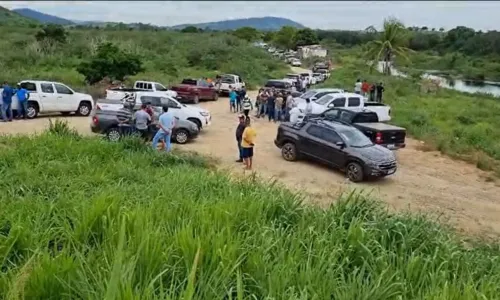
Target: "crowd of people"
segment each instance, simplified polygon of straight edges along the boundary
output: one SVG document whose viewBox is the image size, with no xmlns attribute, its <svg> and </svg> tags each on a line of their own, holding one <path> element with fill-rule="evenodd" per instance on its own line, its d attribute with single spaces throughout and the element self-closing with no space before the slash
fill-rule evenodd
<svg viewBox="0 0 500 300">
<path fill-rule="evenodd" d="M 12 122 L 14 118 L 12 106 L 12 99 L 15 94 L 18 99 L 18 107 L 16 117 L 18 119 L 27 119 L 27 108 L 29 96 L 29 92 L 22 86 L 18 85 L 16 89 L 10 87 L 6 81 L 3 83 L 2 100 L 0 103 L 2 119 L 3 122 Z"/>
<path fill-rule="evenodd" d="M 376 83 L 369 83 L 365 80 L 357 79 L 357 80 L 354 87 L 354 92 L 368 98 L 368 101 L 374 101 L 380 103 L 382 103 L 383 96 L 384 90 L 384 86 L 382 82 Z"/>
</svg>

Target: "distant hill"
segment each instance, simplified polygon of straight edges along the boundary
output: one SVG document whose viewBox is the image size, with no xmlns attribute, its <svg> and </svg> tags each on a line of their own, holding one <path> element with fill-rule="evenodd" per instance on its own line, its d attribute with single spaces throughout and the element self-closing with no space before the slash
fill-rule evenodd
<svg viewBox="0 0 500 300">
<path fill-rule="evenodd" d="M 22 8 L 20 9 L 13 9 L 12 12 L 14 12 L 24 17 L 36 20 L 41 23 L 47 24 L 49 23 L 53 24 L 66 25 L 70 25 L 74 24 L 74 22 L 66 19 L 51 15 L 27 8 Z"/>
<path fill-rule="evenodd" d="M 301 24 L 286 18 L 274 17 L 261 17 L 257 18 L 250 18 L 242 19 L 226 20 L 214 22 L 205 23 L 189 24 L 183 24 L 170 27 L 170 28 L 175 29 L 182 29 L 186 27 L 192 26 L 203 29 L 207 28 L 213 30 L 234 30 L 243 27 L 252 27 L 259 30 L 279 30 L 281 27 L 288 26 L 299 28 L 305 28 L 305 26 Z"/>
<path fill-rule="evenodd" d="M 17 25 L 21 25 L 34 24 L 39 23 L 35 20 L 31 19 L 21 15 L 16 12 L 11 11 L 5 8 L 0 6 L 0 24 Z"/>
</svg>

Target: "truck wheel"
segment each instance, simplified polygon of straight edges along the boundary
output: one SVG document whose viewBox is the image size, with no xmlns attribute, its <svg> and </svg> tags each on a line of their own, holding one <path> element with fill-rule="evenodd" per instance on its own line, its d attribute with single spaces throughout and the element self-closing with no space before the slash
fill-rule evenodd
<svg viewBox="0 0 500 300">
<path fill-rule="evenodd" d="M 189 139 L 189 133 L 184 129 L 178 129 L 175 134 L 174 139 L 177 144 L 186 144 Z"/>
<path fill-rule="evenodd" d="M 219 97 L 219 93 L 217 92 L 215 92 L 214 96 L 213 101 L 217 101 Z"/>
<path fill-rule="evenodd" d="M 199 102 L 199 97 L 200 96 L 196 95 L 193 100 L 194 105 L 195 104 L 198 104 Z"/>
<path fill-rule="evenodd" d="M 27 118 L 30 119 L 36 118 L 38 116 L 39 110 L 38 104 L 35 102 L 33 102 L 29 101 L 27 107 Z"/>
<path fill-rule="evenodd" d="M 106 135 L 109 141 L 114 142 L 118 142 L 121 138 L 121 133 L 118 127 L 113 127 L 109 129 L 108 130 L 106 134 Z"/>
<path fill-rule="evenodd" d="M 79 107 L 77 111 L 77 114 L 81 116 L 86 116 L 90 115 L 91 111 L 91 105 L 87 102 L 81 102 Z"/>
<path fill-rule="evenodd" d="M 364 176 L 363 168 L 362 167 L 359 163 L 355 162 L 349 162 L 346 168 L 346 174 L 350 181 L 355 182 L 360 182 L 363 180 Z"/>
<path fill-rule="evenodd" d="M 189 118 L 186 120 L 188 120 L 196 124 L 199 130 L 203 129 L 202 128 L 202 124 L 201 121 L 195 118 Z"/>
<path fill-rule="evenodd" d="M 287 142 L 282 146 L 281 150 L 282 156 L 285 160 L 290 161 L 296 161 L 298 157 L 297 150 L 295 144 L 291 142 Z"/>
</svg>

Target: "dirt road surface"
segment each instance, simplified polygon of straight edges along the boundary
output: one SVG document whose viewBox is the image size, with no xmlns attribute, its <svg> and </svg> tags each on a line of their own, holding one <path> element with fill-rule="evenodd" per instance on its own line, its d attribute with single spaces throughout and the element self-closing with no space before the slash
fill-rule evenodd
<svg viewBox="0 0 500 300">
<path fill-rule="evenodd" d="M 266 120 L 253 118 L 253 123 L 257 133 L 254 168 L 259 175 L 265 178 L 274 178 L 293 189 L 302 191 L 310 202 L 324 207 L 334 201 L 339 193 L 354 190 L 362 190 L 387 203 L 390 209 L 418 211 L 428 214 L 442 215 L 462 232 L 492 237 L 500 235 L 500 187 L 491 182 L 485 182 L 485 173 L 479 170 L 475 166 L 449 158 L 436 152 L 424 152 L 417 150 L 421 142 L 407 138 L 407 148 L 396 151 L 400 167 L 395 175 L 373 182 L 356 184 L 348 181 L 342 173 L 310 162 L 288 162 L 282 159 L 280 151 L 273 143 L 277 130 L 277 125 Z M 241 164 L 234 161 L 237 157 L 237 146 L 235 138 L 235 130 L 237 123 L 237 115 L 229 112 L 229 102 L 227 98 L 222 98 L 215 102 L 207 102 L 199 104 L 210 111 L 212 115 L 212 125 L 202 131 L 198 139 L 186 145 L 173 145 L 183 149 L 192 150 L 219 158 L 222 167 L 237 173 L 244 173 Z M 0 134 L 28 134 L 44 130 L 49 122 L 48 116 L 32 120 L 0 123 Z M 70 124 L 83 134 L 91 134 L 89 129 L 90 119 L 82 117 L 65 117 Z M 250 92 L 250 97 L 255 97 L 255 92 Z"/>
</svg>

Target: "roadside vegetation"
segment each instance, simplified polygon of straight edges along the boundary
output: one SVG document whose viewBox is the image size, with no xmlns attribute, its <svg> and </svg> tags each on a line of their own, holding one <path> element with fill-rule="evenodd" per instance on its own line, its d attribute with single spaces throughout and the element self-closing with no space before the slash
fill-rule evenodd
<svg viewBox="0 0 500 300">
<path fill-rule="evenodd" d="M 5 180 L 1 181 L 0 205 L 3 209 L 0 218 L 0 298 L 5 299 L 277 299 L 468 299 L 495 298 L 500 292 L 499 247 L 482 244 L 466 243 L 448 229 L 417 216 L 387 214 L 378 203 L 358 195 L 347 196 L 326 210 L 313 206 L 301 206 L 300 197 L 276 185 L 263 184 L 254 178 L 236 179 L 213 170 L 204 158 L 179 152 L 169 156 L 154 152 L 135 139 L 113 144 L 94 138 L 82 137 L 57 120 L 48 131 L 37 137 L 0 137 L 0 169 Z"/>
</svg>

